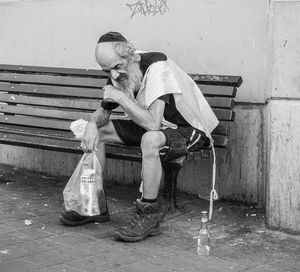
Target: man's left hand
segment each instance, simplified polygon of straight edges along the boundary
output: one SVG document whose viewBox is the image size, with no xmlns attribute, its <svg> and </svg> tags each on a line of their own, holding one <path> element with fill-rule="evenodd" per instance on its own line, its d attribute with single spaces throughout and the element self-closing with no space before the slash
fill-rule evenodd
<svg viewBox="0 0 300 272">
<path fill-rule="evenodd" d="M 119 103 L 118 101 L 120 101 L 124 95 L 124 93 L 120 90 L 111 85 L 108 85 L 103 88 L 104 92 L 103 93 L 103 100 L 106 101 L 110 101 L 114 102 Z"/>
</svg>

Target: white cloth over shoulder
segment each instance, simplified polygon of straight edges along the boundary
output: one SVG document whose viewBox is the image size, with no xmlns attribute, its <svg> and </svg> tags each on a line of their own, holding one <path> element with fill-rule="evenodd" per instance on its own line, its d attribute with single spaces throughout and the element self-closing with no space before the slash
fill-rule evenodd
<svg viewBox="0 0 300 272">
<path fill-rule="evenodd" d="M 166 94 L 173 94 L 176 107 L 180 113 L 190 125 L 202 131 L 211 139 L 211 133 L 218 124 L 219 122 L 217 118 L 197 85 L 182 69 L 175 64 L 172 60 L 168 59 L 167 61 L 162 61 L 156 62 L 149 66 L 148 70 L 146 72 L 136 99 L 139 105 L 146 109 L 159 97 Z M 172 127 L 171 123 L 163 121 L 163 125 L 168 127 Z"/>
</svg>

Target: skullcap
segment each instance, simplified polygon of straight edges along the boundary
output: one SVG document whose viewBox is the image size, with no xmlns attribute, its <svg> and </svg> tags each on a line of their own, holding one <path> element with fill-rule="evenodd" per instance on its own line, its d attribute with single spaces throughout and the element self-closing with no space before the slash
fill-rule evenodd
<svg viewBox="0 0 300 272">
<path fill-rule="evenodd" d="M 103 35 L 99 38 L 98 43 L 111 42 L 125 42 L 127 41 L 123 35 L 118 32 L 109 32 Z"/>
</svg>

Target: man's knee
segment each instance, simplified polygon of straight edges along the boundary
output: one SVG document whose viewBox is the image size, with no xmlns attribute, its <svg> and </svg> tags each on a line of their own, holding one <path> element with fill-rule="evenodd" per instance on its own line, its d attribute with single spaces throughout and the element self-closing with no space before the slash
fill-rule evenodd
<svg viewBox="0 0 300 272">
<path fill-rule="evenodd" d="M 141 145 L 141 149 L 144 157 L 145 156 L 158 156 L 160 148 L 164 145 L 165 139 L 164 134 L 160 131 L 148 131 L 142 136 Z"/>
</svg>

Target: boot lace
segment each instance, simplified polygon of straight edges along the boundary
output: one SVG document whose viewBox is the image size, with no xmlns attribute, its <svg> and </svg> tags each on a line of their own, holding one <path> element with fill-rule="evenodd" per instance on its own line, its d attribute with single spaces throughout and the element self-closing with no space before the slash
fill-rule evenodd
<svg viewBox="0 0 300 272">
<path fill-rule="evenodd" d="M 132 219 L 130 220 L 129 225 L 134 228 L 135 227 L 141 227 L 141 226 L 144 221 L 144 216 L 141 214 L 137 212 L 136 211 L 133 215 Z"/>
</svg>

